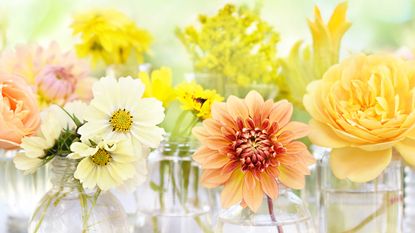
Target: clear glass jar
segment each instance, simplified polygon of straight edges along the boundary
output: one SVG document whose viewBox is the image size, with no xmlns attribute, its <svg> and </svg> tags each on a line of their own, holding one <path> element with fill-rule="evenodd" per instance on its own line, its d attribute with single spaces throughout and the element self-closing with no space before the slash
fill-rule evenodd
<svg viewBox="0 0 415 233">
<path fill-rule="evenodd" d="M 0 202 L 4 202 L 7 208 L 3 213 L 5 212 L 7 233 L 26 233 L 30 216 L 33 211 L 36 207 L 37 203 L 50 187 L 49 176 L 48 169 L 44 167 L 40 168 L 35 174 L 26 175 L 21 171 L 15 168 L 13 160 L 17 153 L 23 153 L 23 151 L 13 150 L 0 150 Z"/>
<path fill-rule="evenodd" d="M 404 197 L 404 233 L 411 233 L 415 232 L 415 220 L 414 222 L 415 216 L 415 169 L 409 166 L 406 166 L 405 169 L 404 190 L 405 194 Z"/>
<path fill-rule="evenodd" d="M 242 208 L 239 204 L 225 210 L 220 213 L 217 225 L 215 229 L 215 233 L 317 233 L 311 216 L 302 199 L 295 194 L 289 189 L 280 184 L 279 191 L 279 195 L 276 200 L 272 201 L 264 195 L 264 199 L 259 209 L 256 213 L 252 212 L 249 208 Z"/>
<path fill-rule="evenodd" d="M 321 174 L 322 176 L 321 162 L 324 155 L 330 151 L 328 148 L 321 147 L 314 145 L 310 145 L 310 149 L 316 161 L 317 162 L 309 167 L 310 175 L 305 177 L 306 181 L 305 186 L 303 190 L 301 190 L 301 197 L 305 202 L 312 216 L 317 229 L 319 229 L 319 218 L 320 212 L 319 214 L 321 191 Z"/>
<path fill-rule="evenodd" d="M 162 143 L 159 149 L 150 154 L 148 161 L 149 165 L 149 178 L 145 184 L 139 187 L 137 192 L 138 208 L 138 221 L 135 232 L 144 233 L 168 233 L 172 232 L 189 233 L 212 233 L 212 217 L 216 201 L 214 193 L 199 184 L 200 167 L 192 161 L 191 156 L 194 151 L 188 143 L 166 142 Z"/>
<path fill-rule="evenodd" d="M 321 182 L 322 188 L 320 232 L 323 233 L 376 233 L 402 233 L 403 214 L 402 181 L 402 170 L 401 161 L 397 159 L 392 160 L 390 164 L 381 175 L 372 181 L 364 183 L 359 183 L 353 182 L 347 179 L 341 180 L 336 178 L 332 173 L 329 166 L 329 152 L 323 157 L 321 165 L 322 173 Z"/>
<path fill-rule="evenodd" d="M 252 90 L 259 92 L 265 99 L 274 99 L 278 94 L 279 90 L 276 84 L 253 83 L 248 85 L 243 86 L 231 81 L 225 79 L 227 78 L 217 74 L 201 73 L 193 73 L 187 75 L 187 79 L 194 80 L 205 88 L 208 89 L 213 89 L 226 98 L 230 95 L 234 95 L 243 98 Z"/>
<path fill-rule="evenodd" d="M 52 189 L 43 197 L 32 216 L 29 226 L 29 233 L 50 233 L 54 232 L 65 233 L 126 233 L 130 232 L 127 216 L 123 208 L 117 199 L 109 192 L 103 192 L 99 194 L 97 191 L 84 190 L 80 182 L 72 176 L 75 171 L 78 163 L 77 161 L 58 156 L 52 160 L 52 169 L 53 175 L 51 180 L 53 185 Z"/>
</svg>

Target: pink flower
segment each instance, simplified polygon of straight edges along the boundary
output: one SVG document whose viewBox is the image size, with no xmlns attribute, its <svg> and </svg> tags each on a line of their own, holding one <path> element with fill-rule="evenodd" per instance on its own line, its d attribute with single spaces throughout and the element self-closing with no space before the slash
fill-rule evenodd
<svg viewBox="0 0 415 233">
<path fill-rule="evenodd" d="M 39 110 L 37 105 L 36 98 L 32 90 L 23 79 L 17 76 L 8 74 L 0 74 L 0 91 L 1 95 L 0 104 L 0 148 L 5 149 L 14 149 L 18 148 L 22 138 L 26 136 L 34 134 L 38 129 L 40 122 Z"/>
<path fill-rule="evenodd" d="M 16 74 L 22 77 L 31 85 L 38 95 L 39 104 L 42 106 L 47 106 L 51 104 L 56 104 L 63 105 L 69 101 L 76 99 L 76 96 L 91 96 L 91 86 L 80 88 L 88 93 L 75 93 L 80 86 L 80 84 L 91 83 L 82 81 L 88 78 L 89 69 L 87 63 L 81 60 L 77 59 L 73 52 L 63 52 L 59 47 L 57 43 L 53 42 L 47 47 L 42 47 L 34 45 L 22 45 L 16 46 L 15 51 L 10 51 L 4 52 L 0 58 L 0 70 L 10 73 Z"/>
</svg>

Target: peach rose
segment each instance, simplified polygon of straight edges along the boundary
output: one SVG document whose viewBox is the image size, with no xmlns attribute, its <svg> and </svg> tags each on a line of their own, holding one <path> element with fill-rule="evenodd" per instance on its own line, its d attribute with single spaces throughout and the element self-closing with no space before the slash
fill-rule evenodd
<svg viewBox="0 0 415 233">
<path fill-rule="evenodd" d="M 0 148 L 5 149 L 14 149 L 18 148 L 22 138 L 26 136 L 34 134 L 37 130 L 40 124 L 39 110 L 37 104 L 37 99 L 32 90 L 23 79 L 18 76 L 7 74 L 0 74 L 0 91 L 1 95 L 0 104 Z"/>
<path fill-rule="evenodd" d="M 320 146 L 333 148 L 330 157 L 330 165 L 333 172 L 340 179 L 347 178 L 356 182 L 366 182 L 374 179 L 387 167 L 392 158 L 392 148 L 396 149 L 407 163 L 415 166 L 415 61 L 406 61 L 391 55 L 369 55 L 359 54 L 346 59 L 339 64 L 331 67 L 324 75 L 322 79 L 309 84 L 307 93 L 304 97 L 304 106 L 313 118 L 310 122 L 311 132 L 309 136 L 312 142 Z"/>
</svg>

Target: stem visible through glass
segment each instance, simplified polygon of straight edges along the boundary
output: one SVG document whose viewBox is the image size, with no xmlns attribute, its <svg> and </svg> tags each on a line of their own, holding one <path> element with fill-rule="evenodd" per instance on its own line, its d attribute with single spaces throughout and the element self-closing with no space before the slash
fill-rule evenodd
<svg viewBox="0 0 415 233">
<path fill-rule="evenodd" d="M 273 205 L 273 200 L 268 196 L 267 195 L 268 208 L 270 217 L 272 222 L 277 222 L 274 212 Z M 277 232 L 280 233 L 284 233 L 282 226 L 277 223 Z"/>
</svg>

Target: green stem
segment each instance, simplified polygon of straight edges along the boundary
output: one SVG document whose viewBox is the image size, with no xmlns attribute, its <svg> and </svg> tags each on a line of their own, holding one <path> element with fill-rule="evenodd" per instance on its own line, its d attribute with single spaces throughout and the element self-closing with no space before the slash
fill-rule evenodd
<svg viewBox="0 0 415 233">
<path fill-rule="evenodd" d="M 52 200 L 60 194 L 60 192 L 58 192 L 56 193 L 45 200 L 46 201 L 46 205 L 44 207 L 44 211 L 43 209 L 42 214 L 37 225 L 36 225 L 35 229 L 33 233 L 37 233 L 38 232 L 40 227 L 43 222 L 44 219 L 46 215 L 46 213 L 49 207 L 52 202 Z M 37 210 L 36 210 L 35 214 L 39 211 Z M 43 206 L 43 202 L 41 206 Z M 35 216 L 37 215 L 32 215 Z"/>
<path fill-rule="evenodd" d="M 152 216 L 151 220 L 152 220 L 153 229 L 153 233 L 158 233 L 160 232 L 158 226 L 158 220 L 156 216 Z"/>
</svg>

